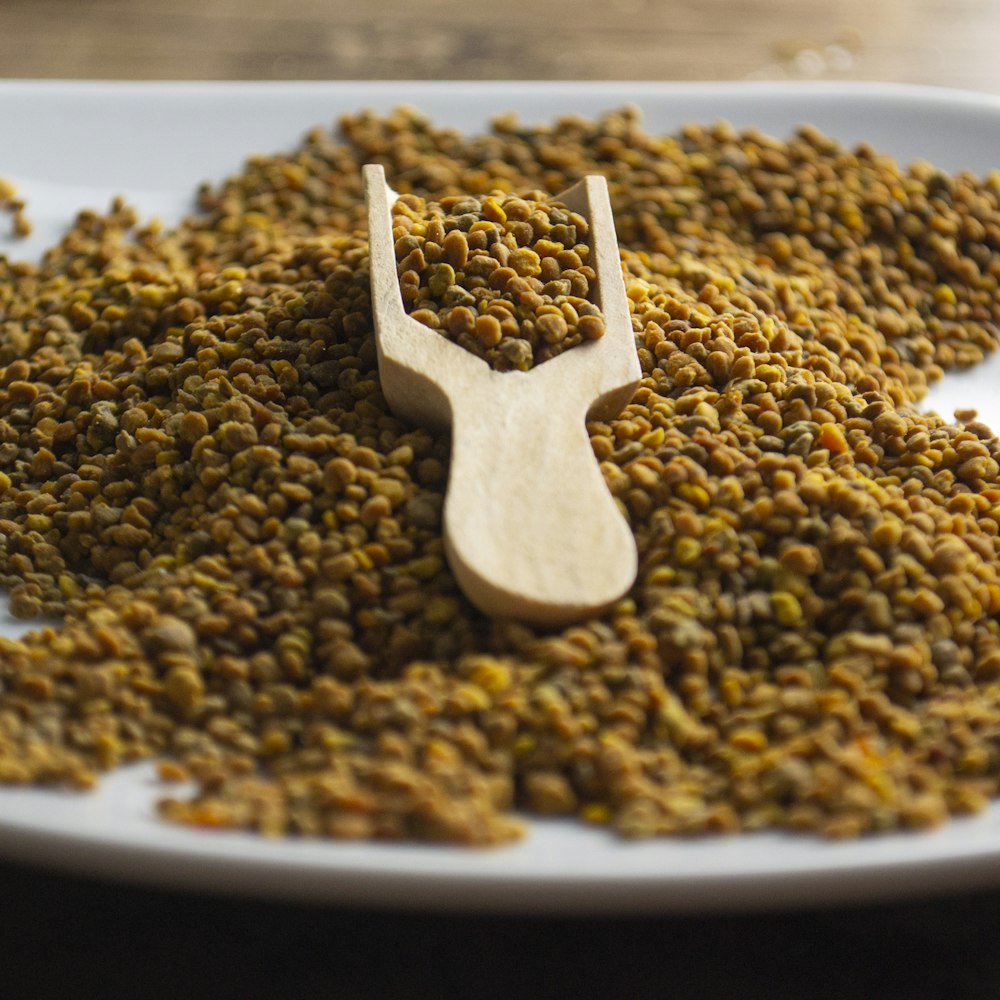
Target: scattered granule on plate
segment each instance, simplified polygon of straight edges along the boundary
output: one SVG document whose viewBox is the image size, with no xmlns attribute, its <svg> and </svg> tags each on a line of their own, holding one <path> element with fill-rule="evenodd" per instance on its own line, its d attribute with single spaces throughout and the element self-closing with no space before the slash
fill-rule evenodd
<svg viewBox="0 0 1000 1000">
<path fill-rule="evenodd" d="M 11 235 L 20 238 L 24 238 L 30 235 L 33 230 L 33 226 L 25 211 L 26 206 L 24 200 L 18 197 L 16 186 L 0 176 L 0 209 L 9 213 L 12 219 L 11 226 Z"/>
</svg>

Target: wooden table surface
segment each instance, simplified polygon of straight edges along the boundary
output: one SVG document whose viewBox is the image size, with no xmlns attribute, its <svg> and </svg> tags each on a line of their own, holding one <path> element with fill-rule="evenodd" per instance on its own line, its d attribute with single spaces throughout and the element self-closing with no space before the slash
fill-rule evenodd
<svg viewBox="0 0 1000 1000">
<path fill-rule="evenodd" d="M 123 886 L 0 862 L 0 996 L 14 1000 L 69 997 L 306 998 L 573 997 L 642 1000 L 668 996 L 766 998 L 907 996 L 912 1000 L 1000 996 L 1000 959 L 995 944 L 1000 892 L 886 905 L 781 913 L 651 919 L 555 920 L 374 913 L 216 898 Z M 0 74 L 9 78 L 202 79 L 614 79 L 633 80 L 856 79 L 941 85 L 1000 93 L 1000 3 L 995 0 L 757 0 L 562 0 L 530 4 L 511 0 L 348 3 L 337 0 L 242 0 L 0 0 Z"/>
<path fill-rule="evenodd" d="M 342 0 L 132 0 L 4 0 L 0 5 L 0 74 L 6 77 L 149 79 L 528 79 L 719 80 L 811 78 L 854 79 L 931 84 L 1000 92 L 1000 4 L 995 0 L 640 0 L 551 0 L 539 4 L 506 0 L 346 2 Z"/>
</svg>

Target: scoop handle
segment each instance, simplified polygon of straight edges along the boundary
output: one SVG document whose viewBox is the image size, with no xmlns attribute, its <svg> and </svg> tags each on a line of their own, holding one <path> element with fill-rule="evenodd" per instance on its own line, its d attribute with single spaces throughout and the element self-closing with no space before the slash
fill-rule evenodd
<svg viewBox="0 0 1000 1000">
<path fill-rule="evenodd" d="M 452 460 L 444 511 L 444 536 L 448 559 L 460 585 L 472 602 L 493 616 L 510 617 L 545 626 L 559 626 L 603 611 L 629 589 L 636 575 L 637 557 L 634 536 L 605 483 L 585 428 L 586 404 L 572 384 L 562 385 L 558 369 L 541 367 L 528 373 L 496 373 L 452 395 Z"/>
</svg>

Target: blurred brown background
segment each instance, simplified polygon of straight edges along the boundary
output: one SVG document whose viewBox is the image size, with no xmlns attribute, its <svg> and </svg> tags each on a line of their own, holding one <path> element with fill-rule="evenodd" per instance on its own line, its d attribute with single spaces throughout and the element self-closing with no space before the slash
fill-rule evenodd
<svg viewBox="0 0 1000 1000">
<path fill-rule="evenodd" d="M 0 0 L 0 75 L 7 78 L 204 79 L 610 79 L 633 80 L 847 79 L 932 84 L 1000 93 L 1000 2 L 996 0 L 691 0 L 487 0 L 389 0 L 364 3 L 321 0 Z"/>
</svg>

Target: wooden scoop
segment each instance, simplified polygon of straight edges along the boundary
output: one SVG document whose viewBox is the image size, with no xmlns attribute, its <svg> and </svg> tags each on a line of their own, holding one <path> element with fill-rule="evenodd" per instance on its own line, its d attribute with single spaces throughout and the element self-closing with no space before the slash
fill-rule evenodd
<svg viewBox="0 0 1000 1000">
<path fill-rule="evenodd" d="M 546 626 L 563 625 L 601 611 L 623 595 L 635 580 L 638 559 L 633 535 L 605 485 L 585 427 L 585 420 L 616 417 L 633 396 L 640 374 L 605 178 L 589 176 L 557 198 L 590 221 L 591 263 L 597 274 L 595 301 L 605 316 L 605 336 L 574 347 L 528 371 L 496 372 L 483 360 L 406 315 L 401 297 L 390 214 L 397 195 L 387 187 L 382 166 L 366 165 L 363 173 L 368 211 L 372 299 L 379 369 L 384 396 L 397 417 L 433 428 L 452 428 L 452 458 L 443 514 L 444 545 L 452 571 L 467 597 L 485 613 Z"/>
</svg>

